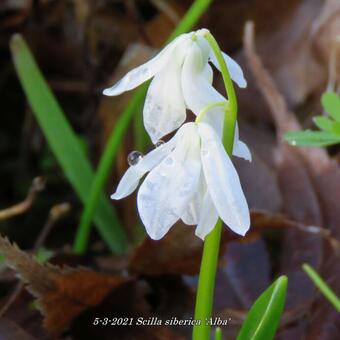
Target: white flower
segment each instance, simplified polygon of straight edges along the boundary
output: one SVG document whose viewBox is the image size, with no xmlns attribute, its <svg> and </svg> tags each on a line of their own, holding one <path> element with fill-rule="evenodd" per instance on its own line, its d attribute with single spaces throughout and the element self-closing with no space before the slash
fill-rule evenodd
<svg viewBox="0 0 340 340">
<path fill-rule="evenodd" d="M 139 214 L 149 236 L 153 239 L 157 240 L 163 237 L 174 224 L 181 218 L 185 224 L 197 224 L 196 235 L 203 239 L 213 229 L 219 216 L 231 230 L 243 236 L 249 228 L 250 223 L 249 210 L 236 170 L 226 152 L 220 138 L 210 124 L 203 123 L 185 123 L 170 141 L 156 148 L 141 159 L 136 165 L 130 166 L 121 180 L 116 191 L 110 198 L 119 199 L 126 197 L 136 189 L 141 178 L 149 172 L 138 191 L 137 202 Z M 238 149 L 238 156 L 249 159 L 250 153 L 244 143 L 245 148 Z"/>
<path fill-rule="evenodd" d="M 147 94 L 143 112 L 144 125 L 151 138 L 153 143 L 182 125 L 186 117 L 186 108 L 192 110 L 196 115 L 208 104 L 227 100 L 212 87 L 213 72 L 209 60 L 219 69 L 216 58 L 209 44 L 203 36 L 208 32 L 205 28 L 197 31 L 180 35 L 151 60 L 127 73 L 122 79 L 111 88 L 104 90 L 105 95 L 117 95 L 137 87 L 144 82 L 154 77 L 149 87 Z M 241 68 L 235 61 L 225 54 L 223 55 L 232 79 L 241 87 L 246 87 L 246 82 Z M 223 126 L 223 113 L 209 114 L 211 119 L 216 120 L 214 125 Z M 219 108 L 216 112 L 222 112 Z"/>
</svg>

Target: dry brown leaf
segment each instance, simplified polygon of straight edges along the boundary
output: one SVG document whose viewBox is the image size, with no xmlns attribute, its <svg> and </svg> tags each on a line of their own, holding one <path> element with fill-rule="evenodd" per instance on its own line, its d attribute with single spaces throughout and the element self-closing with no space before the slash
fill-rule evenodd
<svg viewBox="0 0 340 340">
<path fill-rule="evenodd" d="M 60 334 L 68 328 L 73 320 L 81 313 L 89 308 L 97 305 L 112 291 L 128 280 L 119 276 L 109 276 L 102 274 L 83 268 L 76 269 L 68 267 L 61 268 L 50 264 L 44 265 L 38 263 L 34 258 L 18 248 L 17 244 L 11 244 L 7 238 L 0 236 L 0 253 L 6 258 L 7 264 L 17 272 L 19 278 L 27 284 L 27 288 L 30 293 L 37 298 L 38 306 L 44 317 L 44 325 L 49 332 L 53 334 Z"/>
<path fill-rule="evenodd" d="M 154 241 L 147 237 L 139 247 L 135 251 L 131 259 L 130 265 L 130 269 L 134 272 L 150 275 L 175 274 L 182 274 L 193 275 L 198 273 L 199 269 L 203 243 L 199 238 L 194 235 L 194 228 L 178 223 L 159 241 Z"/>
<path fill-rule="evenodd" d="M 37 338 L 31 335 L 13 321 L 9 319 L 1 317 L 0 322 L 0 328 L 1 340 L 38 340 Z"/>
<path fill-rule="evenodd" d="M 329 74 L 328 85 L 331 90 L 336 90 L 336 85 L 340 83 L 340 6 L 340 2 L 337 0 L 326 0 L 324 4 L 323 8 L 319 16 L 315 21 L 311 36 L 315 47 L 320 56 L 321 61 L 325 65 L 329 65 Z"/>
<path fill-rule="evenodd" d="M 281 172 L 281 187 L 286 193 L 285 201 L 287 214 L 301 222 L 312 223 L 331 230 L 332 234 L 338 238 L 340 233 L 340 216 L 337 204 L 340 194 L 340 170 L 336 163 L 330 159 L 325 149 L 311 148 L 293 148 L 285 145 L 282 139 L 283 134 L 292 129 L 299 129 L 299 124 L 294 114 L 289 111 L 284 98 L 280 93 L 270 75 L 264 67 L 254 48 L 253 26 L 248 22 L 245 31 L 245 50 L 250 64 L 261 91 L 267 102 L 277 129 L 280 146 L 280 166 L 286 166 L 285 170 Z M 288 294 L 288 305 L 294 303 L 307 304 L 311 297 L 314 298 L 311 283 L 306 281 L 306 276 L 298 269 L 304 261 L 312 264 L 319 270 L 322 263 L 321 272 L 325 271 L 325 278 L 334 282 L 336 291 L 338 295 L 340 277 L 338 269 L 339 259 L 330 247 L 322 248 L 323 244 L 317 238 L 307 237 L 299 238 L 297 232 L 289 231 L 286 235 L 286 241 L 284 245 L 283 259 L 285 262 L 284 269 L 291 270 L 289 274 L 289 286 L 291 294 Z M 302 326 L 307 339 L 337 339 L 340 335 L 340 328 L 338 315 L 331 306 L 326 305 L 324 299 L 316 301 L 308 324 Z M 290 330 L 294 332 L 301 328 L 301 324 Z M 292 282 L 294 289 L 292 293 Z M 326 255 L 324 258 L 323 249 Z"/>
</svg>

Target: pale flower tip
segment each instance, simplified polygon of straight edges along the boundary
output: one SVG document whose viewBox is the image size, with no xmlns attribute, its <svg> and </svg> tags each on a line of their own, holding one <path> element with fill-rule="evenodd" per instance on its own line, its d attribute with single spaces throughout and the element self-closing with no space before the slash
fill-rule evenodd
<svg viewBox="0 0 340 340">
<path fill-rule="evenodd" d="M 246 235 L 250 228 L 250 226 L 248 223 L 247 226 L 239 229 L 237 232 L 240 236 L 244 237 Z"/>
<path fill-rule="evenodd" d="M 204 28 L 200 29 L 197 31 L 198 36 L 199 35 L 202 36 L 204 36 L 210 33 L 210 31 L 208 29 Z"/>
<path fill-rule="evenodd" d="M 110 89 L 112 88 L 106 88 L 108 89 L 104 89 L 102 93 L 104 94 L 102 95 L 110 96 L 115 95 L 111 93 L 114 92 Z"/>
<path fill-rule="evenodd" d="M 113 194 L 109 197 L 113 200 L 117 200 L 120 199 L 116 193 Z"/>
<path fill-rule="evenodd" d="M 247 86 L 247 82 L 244 78 L 241 80 L 239 80 L 238 85 L 240 88 L 246 88 Z"/>
<path fill-rule="evenodd" d="M 207 235 L 202 235 L 202 234 L 195 231 L 195 235 L 204 242 L 205 236 Z"/>
<path fill-rule="evenodd" d="M 149 231 L 147 233 L 152 240 L 157 241 L 161 239 L 163 237 L 157 234 L 158 233 L 153 233 Z"/>
</svg>

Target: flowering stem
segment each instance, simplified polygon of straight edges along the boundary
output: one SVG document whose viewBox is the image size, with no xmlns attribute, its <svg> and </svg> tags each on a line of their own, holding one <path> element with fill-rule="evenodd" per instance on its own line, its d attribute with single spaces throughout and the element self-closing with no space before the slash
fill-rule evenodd
<svg viewBox="0 0 340 340">
<path fill-rule="evenodd" d="M 221 101 L 223 102 L 218 102 L 209 104 L 207 105 L 200 111 L 195 120 L 196 123 L 200 123 L 205 115 L 212 109 L 216 107 L 227 106 L 228 104 L 228 102 L 226 101 Z"/>
<path fill-rule="evenodd" d="M 225 116 L 223 134 L 223 143 L 229 156 L 231 157 L 233 145 L 235 128 L 237 117 L 237 101 L 235 92 L 233 84 L 227 67 L 221 51 L 215 38 L 214 38 L 209 31 L 204 37 L 209 43 L 215 55 L 221 71 L 225 87 L 228 97 L 228 102 L 229 104 L 225 112 Z"/>
<path fill-rule="evenodd" d="M 193 340 L 210 340 L 211 326 L 206 323 L 212 315 L 215 281 L 219 252 L 222 227 L 222 221 L 219 219 L 215 227 L 205 238 L 200 270 L 195 309 L 195 320 L 199 320 L 200 324 L 194 326 L 193 331 Z M 237 101 L 232 81 L 221 51 L 214 37 L 209 32 L 205 34 L 205 38 L 209 43 L 215 55 L 219 65 L 228 97 L 228 104 L 224 106 L 225 116 L 223 134 L 223 143 L 229 156 L 232 157 L 233 146 L 234 142 L 234 134 L 237 117 Z M 212 108 L 205 107 L 201 112 Z M 212 107 L 219 106 L 218 103 Z"/>
</svg>

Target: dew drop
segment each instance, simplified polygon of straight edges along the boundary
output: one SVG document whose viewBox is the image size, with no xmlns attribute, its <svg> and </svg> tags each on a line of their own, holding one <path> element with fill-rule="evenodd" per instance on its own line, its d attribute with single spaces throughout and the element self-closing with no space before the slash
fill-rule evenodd
<svg viewBox="0 0 340 340">
<path fill-rule="evenodd" d="M 139 161 L 143 158 L 143 154 L 138 151 L 133 151 L 128 154 L 127 161 L 130 166 L 134 166 L 134 165 L 138 164 Z"/>
<path fill-rule="evenodd" d="M 157 141 L 155 145 L 156 149 L 157 148 L 163 145 L 164 144 L 166 143 L 164 141 L 160 139 L 160 140 Z"/>
</svg>

